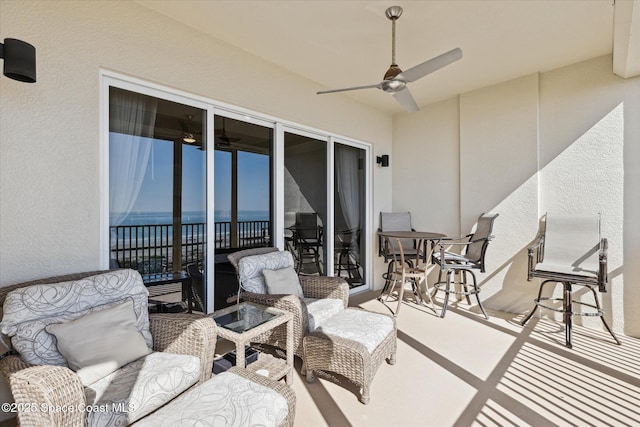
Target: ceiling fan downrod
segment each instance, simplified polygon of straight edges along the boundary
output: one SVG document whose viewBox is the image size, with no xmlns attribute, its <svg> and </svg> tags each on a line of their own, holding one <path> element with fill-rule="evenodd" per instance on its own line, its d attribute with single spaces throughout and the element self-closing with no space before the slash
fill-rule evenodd
<svg viewBox="0 0 640 427">
<path fill-rule="evenodd" d="M 392 79 L 403 71 L 397 66 L 396 61 L 396 22 L 398 18 L 402 15 L 403 9 L 399 6 L 393 6 L 388 8 L 385 12 L 386 17 L 392 21 L 392 59 L 390 67 L 385 74 L 383 79 L 388 80 Z"/>
</svg>

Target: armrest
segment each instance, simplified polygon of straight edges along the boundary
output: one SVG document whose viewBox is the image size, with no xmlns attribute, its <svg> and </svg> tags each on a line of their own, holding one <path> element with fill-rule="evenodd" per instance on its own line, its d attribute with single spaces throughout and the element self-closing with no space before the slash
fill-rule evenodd
<svg viewBox="0 0 640 427">
<path fill-rule="evenodd" d="M 212 317 L 194 314 L 173 314 L 159 313 L 150 315 L 150 327 L 153 338 L 153 350 L 178 354 L 192 355 L 200 358 L 201 368 L 200 384 L 210 378 L 212 373 L 212 366 L 217 336 L 217 328 Z"/>
<path fill-rule="evenodd" d="M 470 236 L 468 234 L 467 236 L 453 237 L 443 237 L 439 239 L 439 242 L 447 242 L 447 243 L 451 242 L 462 241 L 464 240 L 463 244 L 469 243 L 468 239 L 469 239 Z"/>
<path fill-rule="evenodd" d="M 378 234 L 378 248 L 379 248 L 378 254 L 379 258 L 381 256 L 385 256 L 384 244 L 383 241 L 383 237 Z M 380 232 L 383 230 L 380 228 L 378 228 L 377 231 L 379 233 Z M 387 261 L 385 257 L 385 262 Z"/>
<path fill-rule="evenodd" d="M 528 247 L 528 273 L 527 280 L 530 281 L 534 278 L 532 273 L 536 264 L 542 260 L 542 250 L 544 239 L 544 235 L 538 234 L 532 245 Z M 535 259 L 533 258 L 535 254 Z"/>
<path fill-rule="evenodd" d="M 294 318 L 294 330 L 298 326 L 301 331 L 306 330 L 308 323 L 308 314 L 306 306 L 298 296 L 289 294 L 274 295 L 253 293 L 249 292 L 244 292 L 240 295 L 243 300 L 266 306 L 272 307 L 292 313 Z"/>
<path fill-rule="evenodd" d="M 60 426 L 86 426 L 86 413 L 83 409 L 86 404 L 86 400 L 82 383 L 76 373 L 65 367 L 47 365 L 43 366 L 33 366 L 15 371 L 9 375 L 9 384 L 17 407 L 21 409 L 18 413 L 19 424 L 25 426 L 35 425 Z M 2 360 L 2 370 L 16 368 L 24 363 L 15 355 Z M 9 360 L 5 366 L 5 360 L 13 358 L 21 361 Z"/>
<path fill-rule="evenodd" d="M 294 354 L 301 355 L 302 341 L 304 335 L 308 329 L 308 312 L 306 307 L 301 298 L 296 295 L 286 294 L 277 295 L 261 294 L 247 292 L 243 292 L 242 295 L 243 300 L 263 305 L 273 307 L 291 313 L 293 316 L 294 342 Z"/>
<path fill-rule="evenodd" d="M 602 238 L 601 240 L 599 256 L 599 264 L 598 283 L 600 292 L 607 292 L 606 287 L 608 283 L 608 263 L 607 259 L 608 253 L 608 241 L 606 238 Z"/>
<path fill-rule="evenodd" d="M 337 277 L 315 276 L 299 276 L 300 281 L 305 297 L 321 299 L 338 299 L 342 300 L 345 308 L 347 307 L 349 298 L 349 285 L 343 278 Z"/>
</svg>

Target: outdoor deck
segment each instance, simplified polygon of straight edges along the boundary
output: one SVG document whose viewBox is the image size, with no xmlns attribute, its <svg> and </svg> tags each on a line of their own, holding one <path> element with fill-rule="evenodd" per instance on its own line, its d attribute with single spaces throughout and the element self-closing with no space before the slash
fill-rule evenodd
<svg viewBox="0 0 640 427">
<path fill-rule="evenodd" d="M 518 325 L 521 315 L 489 311 L 490 320 L 486 321 L 477 313 L 468 310 L 466 303 L 450 306 L 445 319 L 438 318 L 430 310 L 406 303 L 398 319 L 398 349 L 396 365 L 382 364 L 372 384 L 370 404 L 360 404 L 349 382 L 342 386 L 323 378 L 309 385 L 299 373 L 299 360 L 293 385 L 297 398 L 295 425 L 301 426 L 491 426 L 638 426 L 640 422 L 640 339 L 618 335 L 623 346 L 616 345 L 607 332 L 580 327 L 574 328 L 574 347 L 571 351 L 564 346 L 564 329 L 561 323 L 535 317 L 524 329 Z M 367 292 L 352 297 L 350 305 L 387 313 L 386 308 L 375 299 L 377 292 Z"/>
</svg>

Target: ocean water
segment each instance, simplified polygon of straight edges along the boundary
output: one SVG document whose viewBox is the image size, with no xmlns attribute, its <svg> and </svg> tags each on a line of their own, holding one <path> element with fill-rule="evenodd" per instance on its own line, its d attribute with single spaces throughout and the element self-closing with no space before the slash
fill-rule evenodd
<svg viewBox="0 0 640 427">
<path fill-rule="evenodd" d="M 145 225 L 171 225 L 173 222 L 173 216 L 172 212 L 130 212 L 120 225 L 124 226 Z M 238 221 L 269 221 L 269 212 L 256 210 L 240 210 L 238 213 Z M 202 211 L 184 211 L 182 217 L 182 224 L 197 224 L 206 222 L 206 212 Z M 231 221 L 231 212 L 227 210 L 214 210 L 214 222 L 227 222 Z"/>
<path fill-rule="evenodd" d="M 119 226 L 128 228 L 111 228 L 111 246 L 115 246 L 118 241 L 128 246 L 130 242 L 144 242 L 145 245 L 152 244 L 157 241 L 163 241 L 171 240 L 173 235 L 173 214 L 169 212 L 130 212 Z M 182 234 L 184 241 L 203 242 L 205 230 L 203 225 L 206 221 L 206 213 L 202 211 L 184 211 L 182 217 Z M 269 211 L 243 210 L 238 212 L 238 221 L 269 221 Z M 231 211 L 217 210 L 213 212 L 215 223 L 231 222 Z M 216 228 L 216 239 L 228 240 L 228 228 Z M 190 224 L 200 224 L 191 226 Z"/>
</svg>

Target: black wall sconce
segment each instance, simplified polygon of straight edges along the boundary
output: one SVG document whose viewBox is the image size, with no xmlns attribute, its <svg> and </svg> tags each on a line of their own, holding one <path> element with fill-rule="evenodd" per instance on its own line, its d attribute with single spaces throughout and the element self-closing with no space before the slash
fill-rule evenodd
<svg viewBox="0 0 640 427">
<path fill-rule="evenodd" d="M 5 38 L 4 43 L 0 43 L 0 58 L 4 58 L 3 74 L 8 77 L 15 80 L 28 83 L 32 83 L 36 82 L 36 51 L 34 46 L 19 39 Z"/>
<path fill-rule="evenodd" d="M 383 155 L 381 156 L 377 156 L 376 161 L 376 163 L 381 165 L 383 167 L 388 167 L 389 165 L 389 155 Z"/>
</svg>

